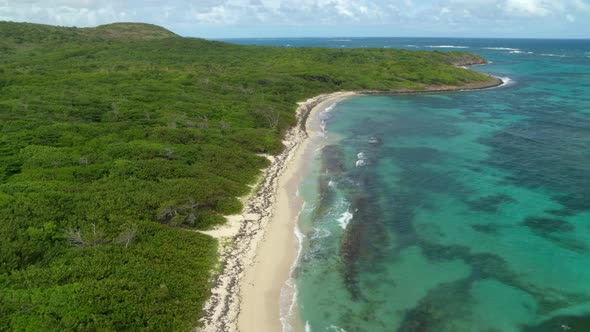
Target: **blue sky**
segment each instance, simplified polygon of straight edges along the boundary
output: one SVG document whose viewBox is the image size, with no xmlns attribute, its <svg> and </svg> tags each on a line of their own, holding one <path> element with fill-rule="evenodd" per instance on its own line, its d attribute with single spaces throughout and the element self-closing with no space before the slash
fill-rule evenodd
<svg viewBox="0 0 590 332">
<path fill-rule="evenodd" d="M 23 21 L 56 25 L 85 27 L 115 22 L 145 22 L 161 25 L 183 36 L 211 38 L 252 37 L 368 36 L 411 37 L 522 37 L 545 38 L 590 38 L 590 0 L 370 0 L 168 0 L 0 0 L 0 20 Z"/>
</svg>

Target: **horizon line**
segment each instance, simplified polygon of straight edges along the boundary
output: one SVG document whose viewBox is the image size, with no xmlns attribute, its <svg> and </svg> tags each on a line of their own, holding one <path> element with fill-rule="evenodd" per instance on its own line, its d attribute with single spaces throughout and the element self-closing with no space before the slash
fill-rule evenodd
<svg viewBox="0 0 590 332">
<path fill-rule="evenodd" d="M 329 39 L 337 38 L 360 39 L 378 39 L 387 38 L 410 39 L 485 39 L 518 40 L 571 40 L 590 41 L 590 38 L 566 37 L 562 38 L 548 37 L 438 37 L 418 36 L 414 37 L 410 36 L 362 36 L 364 37 L 356 36 L 307 36 L 289 37 L 285 36 L 279 37 L 195 37 L 186 35 L 182 37 L 193 38 L 200 38 L 214 40 L 224 40 L 247 39 L 258 39 L 262 40 L 283 39 Z"/>
</svg>

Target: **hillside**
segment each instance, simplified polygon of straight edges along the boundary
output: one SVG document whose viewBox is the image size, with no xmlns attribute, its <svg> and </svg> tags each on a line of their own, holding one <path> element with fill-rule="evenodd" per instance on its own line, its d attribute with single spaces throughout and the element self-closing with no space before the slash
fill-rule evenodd
<svg viewBox="0 0 590 332">
<path fill-rule="evenodd" d="M 102 25 L 95 28 L 88 28 L 82 29 L 87 35 L 105 38 L 111 38 L 135 40 L 147 40 L 160 39 L 174 37 L 179 37 L 176 34 L 159 26 L 142 23 L 114 23 L 112 24 Z"/>
<path fill-rule="evenodd" d="M 186 330 L 195 325 L 202 305 L 209 294 L 210 271 L 215 267 L 216 240 L 189 230 L 209 228 L 225 221 L 223 216 L 241 211 L 239 197 L 245 195 L 268 162 L 259 153 L 275 154 L 282 150 L 281 138 L 286 128 L 293 125 L 296 102 L 321 93 L 343 90 L 421 90 L 434 87 L 476 85 L 491 81 L 488 76 L 452 66 L 483 61 L 479 56 L 457 53 L 372 49 L 355 50 L 240 46 L 191 38 L 181 38 L 164 29 L 152 25 L 129 23 L 79 29 L 0 21 L 0 211 L 0 330 Z"/>
<path fill-rule="evenodd" d="M 174 37 L 179 37 L 177 35 L 161 27 L 155 25 L 140 23 L 116 23 L 98 26 L 99 27 L 93 28 L 58 27 L 54 26 L 28 23 L 0 22 L 0 40 L 4 45 L 9 44 L 15 45 L 30 44 L 35 44 L 35 46 L 46 45 L 49 43 L 78 42 L 86 43 L 94 41 L 97 42 L 102 42 L 110 40 L 126 41 L 135 40 L 150 40 Z"/>
</svg>

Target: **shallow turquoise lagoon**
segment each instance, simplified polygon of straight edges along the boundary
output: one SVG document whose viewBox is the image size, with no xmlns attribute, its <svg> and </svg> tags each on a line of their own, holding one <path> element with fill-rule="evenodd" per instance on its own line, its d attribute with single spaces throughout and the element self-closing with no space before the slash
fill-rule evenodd
<svg viewBox="0 0 590 332">
<path fill-rule="evenodd" d="M 482 54 L 494 63 L 476 69 L 510 79 L 506 86 L 488 90 L 441 94 L 354 97 L 340 102 L 326 117 L 327 136 L 334 135 L 343 139 L 316 152 L 300 192 L 306 202 L 300 218 L 300 228 L 304 236 L 302 253 L 294 274 L 298 290 L 298 309 L 308 331 L 431 331 L 435 332 L 590 331 L 590 41 L 449 39 L 382 39 L 352 39 L 347 43 L 329 40 L 284 40 L 285 44 L 300 46 L 431 48 L 444 45 L 467 47 L 461 50 Z M 368 139 L 374 136 L 380 138 L 380 144 L 369 144 Z"/>
</svg>

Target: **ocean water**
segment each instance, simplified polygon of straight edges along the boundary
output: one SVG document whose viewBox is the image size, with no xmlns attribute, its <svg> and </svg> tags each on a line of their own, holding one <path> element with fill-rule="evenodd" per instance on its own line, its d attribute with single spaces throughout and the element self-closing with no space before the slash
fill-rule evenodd
<svg viewBox="0 0 590 332">
<path fill-rule="evenodd" d="M 327 135 L 340 138 L 311 154 L 309 170 L 299 190 L 306 203 L 298 225 L 303 236 L 303 249 L 293 276 L 298 289 L 297 309 L 307 331 L 374 331 L 501 332 L 590 331 L 590 40 L 420 39 L 388 38 L 341 39 L 295 39 L 231 40 L 240 43 L 294 46 L 363 47 L 391 47 L 417 49 L 457 49 L 481 54 L 493 63 L 475 69 L 505 78 L 509 83 L 496 89 L 440 94 L 380 96 L 359 96 L 339 102 L 329 113 L 324 113 Z M 379 137 L 380 144 L 368 144 L 371 136 Z"/>
</svg>

